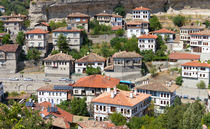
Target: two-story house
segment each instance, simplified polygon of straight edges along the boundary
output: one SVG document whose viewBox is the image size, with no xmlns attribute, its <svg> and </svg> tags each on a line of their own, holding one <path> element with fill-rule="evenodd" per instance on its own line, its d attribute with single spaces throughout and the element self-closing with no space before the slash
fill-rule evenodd
<svg viewBox="0 0 210 129">
<path fill-rule="evenodd" d="M 100 22 L 98 23 L 101 24 L 112 26 L 122 26 L 122 16 L 115 14 L 101 13 L 97 14 L 96 15 L 96 20 Z"/>
<path fill-rule="evenodd" d="M 0 7 L 0 11 L 2 15 L 5 11 L 5 7 L 1 6 Z"/>
<path fill-rule="evenodd" d="M 132 13 L 133 17 L 133 19 L 141 20 L 140 19 L 145 21 L 149 21 L 150 17 L 150 13 L 151 15 L 150 11 L 151 9 L 140 6 L 141 7 L 135 7 L 137 8 L 133 9 Z"/>
<path fill-rule="evenodd" d="M 179 87 L 176 85 L 172 84 L 172 82 L 168 82 L 164 83 L 160 82 L 152 82 L 144 81 L 143 84 L 136 86 L 137 91 L 140 93 L 150 94 L 152 95 L 151 97 L 154 102 L 155 107 L 154 111 L 156 112 L 154 113 L 164 113 L 164 110 L 168 105 L 169 107 L 173 105 L 176 94 L 176 89 Z"/>
<path fill-rule="evenodd" d="M 141 70 L 142 62 L 142 56 L 139 54 L 135 52 L 131 52 L 121 51 L 116 53 L 112 56 L 113 60 L 113 68 L 114 72 L 128 72 L 137 71 Z"/>
<path fill-rule="evenodd" d="M 167 29 L 162 29 L 158 30 L 150 32 L 152 35 L 158 35 L 156 36 L 160 35 L 165 42 L 166 40 L 166 43 L 172 43 L 175 39 L 175 32 Z"/>
<path fill-rule="evenodd" d="M 70 49 L 74 49 L 78 51 L 80 51 L 80 48 L 83 42 L 83 37 L 82 33 L 83 29 L 56 29 L 58 30 L 53 30 L 52 37 L 54 49 L 56 50 L 58 49 L 57 44 L 58 39 L 61 34 L 66 37 Z"/>
<path fill-rule="evenodd" d="M 50 29 L 50 27 L 48 23 L 44 22 L 39 22 L 41 23 L 38 23 L 34 25 L 34 29 L 41 29 L 47 31 L 51 30 Z"/>
<path fill-rule="evenodd" d="M 140 50 L 140 51 L 147 50 L 152 50 L 154 53 L 156 50 L 156 39 L 159 38 L 155 35 L 147 34 L 143 35 L 138 37 L 138 46 Z"/>
<path fill-rule="evenodd" d="M 204 30 L 204 27 L 200 26 L 192 25 L 188 25 L 180 27 L 180 42 L 189 44 L 190 42 L 190 35 L 188 34 L 192 33 L 196 33 Z"/>
<path fill-rule="evenodd" d="M 90 16 L 82 13 L 76 12 L 77 13 L 72 13 L 67 16 L 68 20 L 68 25 L 72 27 L 81 27 L 87 31 L 89 30 L 88 25 L 88 21 L 89 23 Z"/>
<path fill-rule="evenodd" d="M 91 102 L 92 99 L 104 92 L 111 89 L 111 88 L 115 88 L 118 83 L 119 85 L 120 80 L 116 78 L 113 78 L 109 76 L 99 75 L 91 75 L 79 79 L 77 82 L 70 86 L 74 87 L 73 88 L 73 96 L 76 97 L 86 97 L 88 103 Z"/>
<path fill-rule="evenodd" d="M 62 101 L 69 100 L 72 98 L 72 87 L 70 86 L 54 85 L 47 85 L 42 87 L 41 86 L 38 90 L 37 88 L 38 102 L 39 103 L 41 103 L 46 101 L 52 103 L 56 104 L 60 104 Z"/>
<path fill-rule="evenodd" d="M 41 57 L 45 57 L 47 53 L 48 47 L 48 31 L 37 28 L 38 29 L 31 30 L 26 32 L 25 35 L 25 40 L 26 50 L 28 51 L 29 49 L 34 48 L 38 49 L 41 53 Z"/>
<path fill-rule="evenodd" d="M 132 36 L 134 36 L 138 37 L 142 35 L 150 33 L 149 32 L 149 28 L 148 30 L 149 26 L 149 22 L 148 21 L 138 20 L 134 20 L 126 22 L 126 33 L 128 38 L 132 38 Z"/>
<path fill-rule="evenodd" d="M 57 76 L 66 77 L 70 77 L 74 70 L 74 68 L 73 64 L 74 58 L 70 55 L 68 55 L 64 53 L 60 52 L 60 53 L 54 55 L 50 55 L 42 61 L 44 61 L 44 65 L 45 69 L 44 67 L 45 76 Z"/>
<path fill-rule="evenodd" d="M 204 63 L 197 61 L 191 61 L 193 62 L 189 62 L 182 64 L 182 75 L 183 81 L 182 86 L 187 87 L 193 88 L 197 88 L 197 85 L 201 80 L 205 82 L 206 88 L 207 88 L 210 83 L 210 64 L 206 63 Z"/>
<path fill-rule="evenodd" d="M 102 121 L 108 118 L 110 114 L 114 113 L 115 112 L 121 113 L 122 115 L 128 119 L 129 119 L 135 116 L 140 117 L 146 114 L 150 103 L 150 94 L 147 94 L 137 93 L 137 91 L 131 92 L 133 91 L 124 91 L 118 90 L 114 89 L 116 90 L 104 92 L 100 95 L 92 100 L 91 102 L 93 103 L 94 107 L 94 119 L 98 121 Z"/>
<path fill-rule="evenodd" d="M 95 68 L 98 68 L 99 67 L 101 71 L 103 71 L 105 66 L 105 62 L 106 60 L 105 58 L 94 53 L 90 53 L 90 54 L 79 59 L 75 61 L 75 73 L 84 73 L 86 72 L 86 68 L 87 66 Z"/>
<path fill-rule="evenodd" d="M 4 97 L 4 89 L 3 84 L 4 83 L 0 82 L 0 101 L 1 103 Z"/>
<path fill-rule="evenodd" d="M 6 44 L 1 46 L 0 47 L 0 71 L 3 71 L 1 70 L 6 71 L 12 73 L 13 73 L 17 72 L 19 67 L 18 66 L 18 61 L 21 50 L 20 46 L 17 44 Z"/>
</svg>

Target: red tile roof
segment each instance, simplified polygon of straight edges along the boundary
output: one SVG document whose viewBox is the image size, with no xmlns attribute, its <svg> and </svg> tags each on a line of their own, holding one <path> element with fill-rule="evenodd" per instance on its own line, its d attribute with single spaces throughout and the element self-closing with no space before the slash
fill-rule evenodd
<svg viewBox="0 0 210 129">
<path fill-rule="evenodd" d="M 125 24 L 128 25 L 141 25 L 143 23 L 150 23 L 148 21 L 140 20 L 131 20 L 133 21 L 129 21 Z"/>
<path fill-rule="evenodd" d="M 151 10 L 151 9 L 140 6 L 141 7 L 137 7 L 134 9 L 132 9 L 136 11 L 137 10 Z"/>
<path fill-rule="evenodd" d="M 200 67 L 210 67 L 210 64 L 206 63 L 202 63 L 198 61 L 191 61 L 193 62 L 188 62 L 181 65 L 183 66 L 187 66 Z"/>
<path fill-rule="evenodd" d="M 122 29 L 122 26 L 118 25 L 120 26 L 113 26 L 112 29 L 113 30 L 115 31 L 116 30 Z"/>
<path fill-rule="evenodd" d="M 91 16 L 78 12 L 74 13 L 72 13 L 67 16 L 68 17 L 82 17 L 89 18 Z"/>
<path fill-rule="evenodd" d="M 53 55 L 49 55 L 46 59 L 45 57 L 44 61 L 70 61 L 75 59 L 70 55 L 63 53 L 60 52 L 60 53 Z"/>
<path fill-rule="evenodd" d="M 169 55 L 169 59 L 185 60 L 186 59 L 192 60 L 196 60 L 200 59 L 200 55 L 185 53 L 178 52 L 174 52 Z"/>
<path fill-rule="evenodd" d="M 75 83 L 71 86 L 76 87 L 85 87 L 100 88 L 112 88 L 116 87 L 117 83 L 118 85 L 120 81 L 120 79 L 108 77 L 109 76 L 97 75 L 91 75 L 89 76 L 88 76 L 81 78 Z"/>
<path fill-rule="evenodd" d="M 112 92 L 114 91 L 109 92 L 105 92 L 100 95 L 92 100 L 91 102 L 94 103 L 101 103 L 117 105 L 127 106 L 132 107 L 141 102 L 147 99 L 152 95 L 148 94 L 138 93 L 136 95 L 131 92 L 132 91 L 123 91 L 117 90 L 117 94 L 113 97 L 115 98 L 111 98 L 111 92 Z M 133 94 L 133 98 L 130 98 L 130 93 L 132 93 Z"/>
<path fill-rule="evenodd" d="M 139 54 L 135 52 L 134 52 L 120 51 L 122 52 L 117 52 L 111 57 L 116 58 L 137 58 L 135 57 L 140 58 L 143 57 Z"/>
<path fill-rule="evenodd" d="M 88 62 L 105 62 L 106 59 L 105 58 L 94 53 L 90 53 L 90 54 L 79 59 L 74 62 L 78 63 L 82 63 L 81 62 L 83 63 Z"/>
<path fill-rule="evenodd" d="M 159 30 L 158 30 L 150 32 L 151 33 L 166 33 L 169 34 L 167 33 L 171 34 L 175 34 L 175 32 L 167 29 L 161 29 Z"/>
<path fill-rule="evenodd" d="M 42 22 L 40 23 L 46 26 L 49 26 L 49 24 L 45 22 Z"/>
<path fill-rule="evenodd" d="M 111 18 L 112 14 L 104 13 L 98 13 L 100 14 L 96 14 L 96 16 L 110 16 Z"/>
<path fill-rule="evenodd" d="M 6 52 L 11 52 L 15 53 L 19 47 L 19 45 L 17 44 L 6 44 L 1 46 L 0 45 L 0 50 Z"/>
<path fill-rule="evenodd" d="M 159 36 L 149 34 L 145 34 L 143 35 L 138 37 L 138 39 L 155 39 Z"/>
<path fill-rule="evenodd" d="M 31 30 L 26 32 L 25 34 L 47 34 L 49 32 L 38 28 L 37 29 Z"/>
</svg>

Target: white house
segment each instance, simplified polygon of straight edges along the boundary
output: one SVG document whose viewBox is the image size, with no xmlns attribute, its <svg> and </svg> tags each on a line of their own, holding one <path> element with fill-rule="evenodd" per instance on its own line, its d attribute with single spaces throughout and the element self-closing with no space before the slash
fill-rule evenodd
<svg viewBox="0 0 210 129">
<path fill-rule="evenodd" d="M 85 97 L 87 98 L 87 102 L 91 102 L 92 99 L 104 92 L 108 89 L 116 87 L 117 84 L 119 84 L 120 80 L 116 78 L 111 78 L 110 76 L 98 75 L 91 75 L 79 79 L 77 82 L 70 86 L 74 87 L 73 88 L 73 95 L 76 97 Z"/>
<path fill-rule="evenodd" d="M 122 16 L 115 14 L 110 15 L 112 16 L 111 19 L 111 25 L 114 26 L 122 26 Z"/>
<path fill-rule="evenodd" d="M 140 6 L 141 7 L 135 7 L 137 8 L 133 9 L 132 13 L 133 17 L 133 19 L 142 20 L 149 21 L 150 17 L 150 13 L 151 15 L 150 11 L 151 9 Z"/>
<path fill-rule="evenodd" d="M 190 25 L 186 25 L 188 26 L 184 26 L 180 27 L 180 42 L 186 43 L 189 44 L 190 42 L 190 35 L 188 34 L 192 33 L 196 33 L 201 31 L 204 30 L 204 27 L 200 26 Z"/>
<path fill-rule="evenodd" d="M 79 59 L 75 61 L 75 73 L 85 73 L 86 71 L 86 67 L 89 66 L 94 67 L 92 68 L 97 68 L 99 67 L 101 71 L 104 71 L 105 63 L 106 59 L 105 58 L 94 53 L 90 53 L 90 54 Z"/>
<path fill-rule="evenodd" d="M 68 55 L 64 53 L 60 52 L 60 53 L 54 55 L 50 55 L 46 58 L 43 60 L 44 64 L 44 68 L 45 76 L 54 76 L 59 77 L 57 76 L 64 77 L 70 77 L 74 70 L 74 68 L 73 64 L 74 58 L 70 55 Z"/>
<path fill-rule="evenodd" d="M 101 24 L 113 26 L 122 26 L 122 16 L 115 14 L 101 13 L 97 14 L 96 13 L 96 17 L 95 15 L 97 22 L 98 20 L 100 25 Z"/>
<path fill-rule="evenodd" d="M 134 21 L 130 21 L 126 22 L 127 37 L 129 38 L 133 38 L 131 37 L 134 36 L 138 37 L 142 35 L 150 33 L 149 32 L 149 28 L 148 30 L 149 26 L 149 22 L 148 21 L 138 20 L 132 20 Z"/>
<path fill-rule="evenodd" d="M 159 30 L 158 30 L 150 32 L 151 34 L 159 36 L 157 35 L 160 35 L 161 36 L 163 40 L 164 40 L 168 43 L 170 43 L 174 41 L 175 39 L 175 32 L 172 31 L 167 29 L 161 29 Z"/>
<path fill-rule="evenodd" d="M 169 106 L 173 105 L 176 94 L 176 90 L 178 87 L 178 86 L 173 84 L 170 82 L 165 83 L 159 82 L 153 82 L 149 83 L 148 81 L 144 81 L 142 85 L 136 86 L 137 91 L 141 93 L 150 94 L 151 94 L 152 99 L 154 102 L 155 108 L 155 112 L 158 113 L 163 113 L 166 106 L 167 106 L 171 107 Z"/>
<path fill-rule="evenodd" d="M 48 31 L 50 27 L 48 23 L 44 22 L 41 22 L 34 25 L 35 30 L 36 29 L 41 29 L 47 31 Z"/>
<path fill-rule="evenodd" d="M 210 110 L 210 90 L 208 90 L 208 103 L 207 108 L 209 112 Z"/>
<path fill-rule="evenodd" d="M 193 62 L 189 62 L 182 64 L 182 74 L 183 82 L 182 86 L 187 87 L 193 88 L 197 88 L 197 86 L 196 86 L 201 80 L 205 82 L 206 88 L 207 88 L 210 83 L 210 64 L 206 63 L 204 63 L 197 61 L 191 61 Z"/>
<path fill-rule="evenodd" d="M 64 37 L 65 36 L 69 45 L 70 49 L 74 49 L 78 51 L 80 51 L 80 46 L 81 46 L 83 42 L 83 38 L 82 33 L 83 29 L 63 29 L 59 28 L 61 29 L 53 30 L 52 38 L 55 51 L 56 50 L 58 49 L 57 44 L 58 37 L 59 37 L 62 33 Z"/>
<path fill-rule="evenodd" d="M 0 103 L 4 97 L 4 89 L 3 84 L 4 83 L 0 82 Z"/>
<path fill-rule="evenodd" d="M 140 51 L 145 50 L 152 50 L 154 53 L 156 50 L 156 42 L 157 36 L 156 35 L 146 34 L 145 35 L 139 36 L 138 39 L 138 46 L 140 50 Z"/>
<path fill-rule="evenodd" d="M 123 91 L 114 89 L 113 91 L 108 91 L 103 93 L 91 101 L 93 103 L 94 107 L 94 119 L 98 121 L 102 121 L 108 118 L 110 114 L 111 114 L 115 112 L 121 113 L 123 116 L 129 119 L 135 116 L 140 117 L 146 114 L 150 103 L 150 94 L 147 94 L 137 93 L 137 91 L 134 91 L 134 93 L 131 91 Z"/>
<path fill-rule="evenodd" d="M 0 7 L 0 12 L 3 14 L 5 11 L 5 7 L 1 6 Z"/>
<path fill-rule="evenodd" d="M 48 47 L 48 31 L 40 29 L 36 28 L 38 29 L 31 30 L 26 32 L 25 35 L 26 49 L 27 51 L 32 48 L 34 48 L 38 49 L 41 53 L 41 57 L 45 57 L 47 53 Z"/>
<path fill-rule="evenodd" d="M 47 85 L 42 87 L 38 89 L 37 88 L 38 102 L 39 103 L 41 103 L 46 101 L 52 103 L 56 104 L 60 104 L 63 101 L 68 100 L 72 98 L 71 93 L 72 95 L 72 87 L 70 86 L 53 85 L 52 85 Z"/>
</svg>

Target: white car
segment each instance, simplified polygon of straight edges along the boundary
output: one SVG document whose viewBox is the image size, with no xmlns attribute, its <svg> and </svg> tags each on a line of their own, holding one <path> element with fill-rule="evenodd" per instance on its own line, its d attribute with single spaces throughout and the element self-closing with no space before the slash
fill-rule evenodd
<svg viewBox="0 0 210 129">
<path fill-rule="evenodd" d="M 33 79 L 31 78 L 25 78 L 22 80 L 27 81 L 33 81 Z"/>
<path fill-rule="evenodd" d="M 13 78 L 9 78 L 10 81 L 19 81 L 19 78 L 14 78 L 16 77 Z"/>
</svg>

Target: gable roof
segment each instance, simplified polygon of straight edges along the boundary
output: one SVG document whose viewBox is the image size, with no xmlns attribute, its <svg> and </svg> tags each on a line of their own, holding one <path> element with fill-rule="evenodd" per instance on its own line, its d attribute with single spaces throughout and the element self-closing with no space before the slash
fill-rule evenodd
<svg viewBox="0 0 210 129">
<path fill-rule="evenodd" d="M 25 34 L 47 34 L 49 32 L 38 28 L 37 29 L 31 30 L 26 32 Z"/>
<path fill-rule="evenodd" d="M 44 61 L 67 61 L 74 60 L 74 58 L 70 55 L 60 52 L 60 53 L 53 55 L 49 55 L 46 59 L 45 57 Z"/>
<path fill-rule="evenodd" d="M 120 81 L 120 79 L 108 77 L 109 76 L 97 75 L 91 75 L 89 76 L 88 76 L 81 78 L 75 83 L 71 86 L 74 87 L 85 87 L 100 88 L 112 88 L 116 87 L 117 83 L 118 85 Z"/>
<path fill-rule="evenodd" d="M 82 17 L 89 18 L 90 16 L 86 14 L 78 12 L 74 13 L 72 13 L 67 16 L 68 17 Z"/>
<path fill-rule="evenodd" d="M 18 44 L 6 44 L 1 46 L 0 45 L 0 50 L 6 52 L 10 52 L 14 53 L 18 50 L 19 46 Z"/>
<path fill-rule="evenodd" d="M 162 33 L 171 34 L 175 34 L 175 32 L 164 28 L 162 29 L 150 32 L 151 33 Z"/>
<path fill-rule="evenodd" d="M 115 96 L 114 97 L 113 99 L 111 96 L 111 92 L 113 91 L 109 92 L 105 92 L 100 95 L 92 100 L 91 102 L 94 103 L 101 103 L 117 105 L 128 106 L 132 107 L 133 106 L 134 106 L 139 103 L 145 100 L 146 99 L 147 99 L 152 95 L 148 94 L 138 93 L 136 95 L 131 92 L 132 91 L 125 91 L 117 90 L 117 92 Z M 132 93 L 133 94 L 133 98 L 130 98 L 130 93 Z"/>
<path fill-rule="evenodd" d="M 158 36 L 149 34 L 145 34 L 140 36 L 139 35 L 138 39 L 154 39 L 158 38 Z"/>
<path fill-rule="evenodd" d="M 135 52 L 130 52 L 123 51 L 115 53 L 112 57 L 115 58 L 141 58 L 143 57 L 139 54 Z"/>
<path fill-rule="evenodd" d="M 200 59 L 200 55 L 192 54 L 188 53 L 174 52 L 169 55 L 169 59 L 185 60 L 186 59 L 192 60 L 196 60 Z"/>
<path fill-rule="evenodd" d="M 170 86 L 165 86 L 167 85 L 161 82 L 153 82 L 148 84 L 136 86 L 136 89 L 148 90 L 152 91 L 156 91 L 169 92 L 174 92 L 179 86 L 173 84 Z"/>
<path fill-rule="evenodd" d="M 75 61 L 76 63 L 87 62 L 105 62 L 106 59 L 105 58 L 94 53 L 90 53 L 90 54 L 79 59 Z"/>
<path fill-rule="evenodd" d="M 146 10 L 144 11 L 148 10 L 152 10 L 151 9 L 140 6 L 141 7 L 135 7 L 137 8 L 133 9 L 134 11 L 139 10 Z"/>
<path fill-rule="evenodd" d="M 122 29 L 122 26 L 120 25 L 116 26 L 113 26 L 112 29 L 114 31 L 121 29 Z"/>
<path fill-rule="evenodd" d="M 206 63 L 202 63 L 198 61 L 191 61 L 193 62 L 188 62 L 181 65 L 183 66 L 187 66 L 200 67 L 210 67 L 210 64 Z"/>
</svg>

